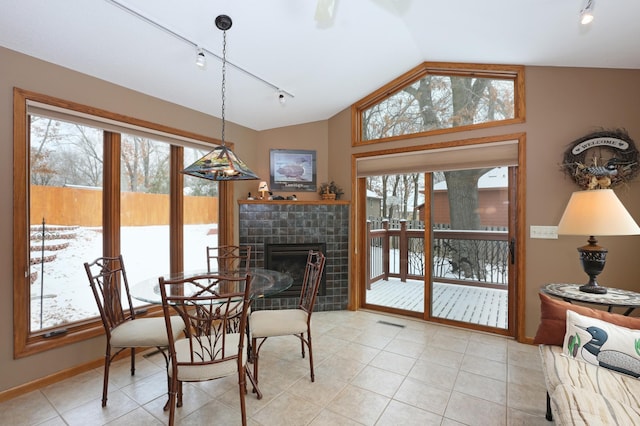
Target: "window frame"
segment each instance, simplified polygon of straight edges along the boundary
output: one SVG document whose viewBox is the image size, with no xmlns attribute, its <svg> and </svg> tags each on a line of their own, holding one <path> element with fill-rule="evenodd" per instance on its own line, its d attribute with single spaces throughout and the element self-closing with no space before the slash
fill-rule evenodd
<svg viewBox="0 0 640 426">
<path fill-rule="evenodd" d="M 525 98 L 524 66 L 516 65 L 503 65 L 460 63 L 424 62 L 353 104 L 351 108 L 352 128 L 352 147 L 421 137 L 459 132 L 498 126 L 502 126 L 525 122 L 526 115 Z M 362 139 L 363 114 L 366 110 L 390 97 L 409 85 L 429 74 L 443 76 L 453 76 L 510 79 L 514 81 L 514 118 L 447 128 L 436 129 L 410 134 L 405 134 L 377 139 L 367 140 Z"/>
<path fill-rule="evenodd" d="M 95 337 L 105 333 L 100 317 L 65 324 L 66 333 L 51 337 L 45 337 L 46 333 L 56 329 L 30 331 L 29 249 L 30 163 L 29 151 L 30 141 L 30 130 L 28 103 L 35 102 L 48 106 L 55 110 L 64 110 L 78 113 L 80 117 L 89 116 L 154 133 L 175 136 L 176 140 L 194 140 L 213 147 L 221 142 L 216 139 L 68 101 L 14 87 L 13 94 L 14 125 L 13 144 L 13 296 L 14 360 Z M 104 232 L 103 255 L 119 254 L 120 243 L 117 228 L 120 224 L 119 209 L 120 190 L 118 178 L 119 172 L 120 133 L 103 129 L 105 154 L 103 196 L 103 226 Z M 182 243 L 183 209 L 183 175 L 179 172 L 182 168 L 183 147 L 167 142 L 170 146 L 171 165 L 170 200 L 170 244 L 171 272 L 180 271 L 183 265 Z M 233 205 L 233 186 L 228 182 L 219 182 L 219 244 L 230 244 L 233 240 L 233 215 L 223 207 Z M 161 315 L 160 306 L 148 309 L 148 315 Z"/>
</svg>

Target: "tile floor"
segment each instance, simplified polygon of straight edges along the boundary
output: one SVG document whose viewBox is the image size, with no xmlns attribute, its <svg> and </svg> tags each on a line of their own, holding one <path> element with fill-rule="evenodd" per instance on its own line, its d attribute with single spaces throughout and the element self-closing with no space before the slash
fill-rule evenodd
<svg viewBox="0 0 640 426">
<path fill-rule="evenodd" d="M 316 382 L 310 383 L 307 359 L 301 359 L 299 341 L 293 337 L 271 338 L 262 349 L 260 383 L 265 398 L 259 400 L 251 393 L 246 396 L 249 425 L 510 425 L 550 425 L 544 418 L 546 394 L 537 347 L 517 343 L 511 339 L 398 317 L 363 311 L 314 312 L 313 329 Z M 162 408 L 166 400 L 166 379 L 162 355 L 138 356 L 136 376 L 130 377 L 127 360 L 117 362 L 112 368 L 108 406 L 100 408 L 102 369 L 96 369 L 18 397 L 0 404 L 0 425 L 165 425 L 168 417 Z M 177 425 L 240 425 L 236 376 L 199 384 L 185 384 L 184 406 L 177 409 Z"/>
</svg>

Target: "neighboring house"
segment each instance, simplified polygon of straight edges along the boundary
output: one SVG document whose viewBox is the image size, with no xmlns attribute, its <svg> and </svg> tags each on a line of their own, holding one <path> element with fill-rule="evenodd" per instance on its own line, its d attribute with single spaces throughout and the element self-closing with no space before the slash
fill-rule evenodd
<svg viewBox="0 0 640 426">
<path fill-rule="evenodd" d="M 382 197 L 371 190 L 367 190 L 367 195 L 366 193 L 367 201 L 366 211 L 367 213 L 367 217 L 381 217 L 382 207 Z"/>
</svg>

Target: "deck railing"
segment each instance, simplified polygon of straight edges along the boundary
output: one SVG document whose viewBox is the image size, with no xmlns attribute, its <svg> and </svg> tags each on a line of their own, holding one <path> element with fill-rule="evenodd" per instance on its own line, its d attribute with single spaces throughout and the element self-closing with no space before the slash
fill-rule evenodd
<svg viewBox="0 0 640 426">
<path fill-rule="evenodd" d="M 506 231 L 459 231 L 447 229 L 433 229 L 432 268 L 433 279 L 439 282 L 506 289 L 508 281 L 508 269 L 511 249 Z M 408 229 L 408 221 L 399 221 L 397 228 L 390 227 L 389 221 L 383 220 L 380 229 L 372 229 L 372 221 L 367 222 L 367 241 L 368 253 L 366 258 L 368 275 L 367 289 L 376 281 L 397 278 L 404 282 L 408 279 L 423 280 L 425 275 L 424 240 L 424 229 Z"/>
</svg>

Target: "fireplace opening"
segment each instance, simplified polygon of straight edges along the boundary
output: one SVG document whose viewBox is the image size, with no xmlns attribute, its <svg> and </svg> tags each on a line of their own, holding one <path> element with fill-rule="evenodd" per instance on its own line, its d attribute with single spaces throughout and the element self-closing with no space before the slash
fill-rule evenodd
<svg viewBox="0 0 640 426">
<path fill-rule="evenodd" d="M 326 255 L 326 243 L 294 244 L 273 244 L 265 243 L 265 268 L 289 274 L 293 279 L 293 283 L 291 287 L 274 297 L 299 297 L 302 287 L 308 254 L 309 250 L 319 251 Z M 324 270 L 318 292 L 318 296 L 324 296 L 326 292 L 326 274 Z"/>
</svg>

